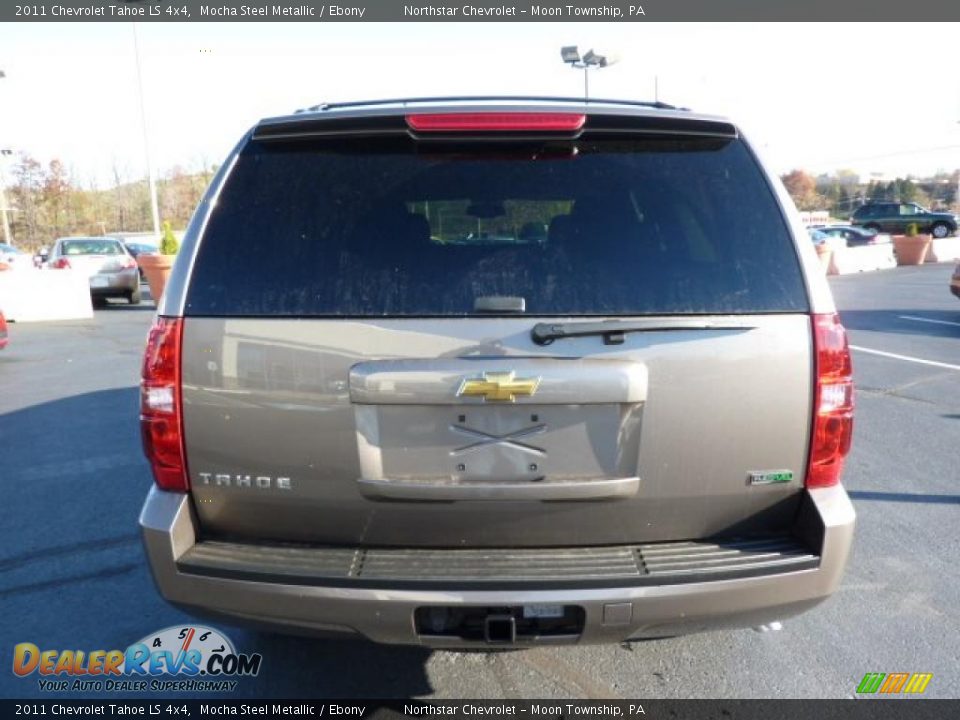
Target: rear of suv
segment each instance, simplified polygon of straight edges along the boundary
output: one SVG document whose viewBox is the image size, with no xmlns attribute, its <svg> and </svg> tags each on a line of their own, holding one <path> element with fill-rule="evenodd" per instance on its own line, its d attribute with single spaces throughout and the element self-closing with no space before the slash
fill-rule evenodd
<svg viewBox="0 0 960 720">
<path fill-rule="evenodd" d="M 944 238 L 956 233 L 960 219 L 957 215 L 930 211 L 915 203 L 878 202 L 864 205 L 856 210 L 851 219 L 852 224 L 876 232 L 899 234 L 906 233 L 910 225 L 916 225 L 919 232 L 928 233 L 937 238 Z"/>
<path fill-rule="evenodd" d="M 852 539 L 855 513 L 839 479 L 852 432 L 853 389 L 846 337 L 813 250 L 782 186 L 765 171 L 733 123 L 660 105 L 576 100 L 454 99 L 328 105 L 260 122 L 238 143 L 194 215 L 148 339 L 143 368 L 141 420 L 144 445 L 155 479 L 139 520 L 158 590 L 168 601 L 199 615 L 302 633 L 347 633 L 382 642 L 458 647 L 611 642 L 767 622 L 799 613 L 828 597 L 839 584 Z"/>
</svg>

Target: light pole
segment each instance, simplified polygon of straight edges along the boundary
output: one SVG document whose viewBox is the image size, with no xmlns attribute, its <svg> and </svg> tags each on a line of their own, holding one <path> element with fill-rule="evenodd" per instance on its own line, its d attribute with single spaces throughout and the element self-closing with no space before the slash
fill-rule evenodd
<svg viewBox="0 0 960 720">
<path fill-rule="evenodd" d="M 147 117 L 145 108 L 139 49 L 136 22 L 132 22 L 135 59 L 137 86 L 142 124 L 143 141 L 151 206 L 151 212 L 154 232 L 158 239 L 160 235 L 160 226 L 157 190 L 150 157 L 149 140 L 147 125 Z"/>
<path fill-rule="evenodd" d="M 4 242 L 8 245 L 13 245 L 13 240 L 8 217 L 8 208 L 6 196 L 6 179 L 4 169 L 4 165 L 8 156 L 12 155 L 12 150 L 4 148 L 0 149 L 0 218 L 2 218 L 2 222 Z"/>
<path fill-rule="evenodd" d="M 3 166 L 6 161 L 6 157 L 12 155 L 12 151 L 8 149 L 0 149 L 0 222 L 2 222 L 4 243 L 8 245 L 13 245 L 12 236 L 9 224 L 8 213 L 8 209 L 6 197 L 6 180 Z M 5 72 L 0 69 L 0 79 L 6 78 Z"/>
<path fill-rule="evenodd" d="M 565 46 L 561 48 L 561 57 L 564 63 L 569 64 L 572 68 L 584 70 L 584 100 L 589 99 L 589 72 L 590 68 L 601 68 L 608 67 L 616 63 L 619 59 L 614 55 L 601 55 L 589 49 L 582 57 L 580 54 L 577 46 Z"/>
</svg>

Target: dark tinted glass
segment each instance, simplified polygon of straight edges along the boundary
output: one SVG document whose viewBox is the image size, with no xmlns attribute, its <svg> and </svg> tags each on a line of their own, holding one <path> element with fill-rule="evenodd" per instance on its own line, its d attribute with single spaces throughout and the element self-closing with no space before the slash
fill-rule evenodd
<svg viewBox="0 0 960 720">
<path fill-rule="evenodd" d="M 482 145 L 416 144 L 410 140 L 252 142 L 244 150 L 223 189 L 200 244 L 186 304 L 186 314 L 221 316 L 344 316 L 472 315 L 480 308 L 504 308 L 494 298 L 523 297 L 528 315 L 787 312 L 808 309 L 796 252 L 776 202 L 754 159 L 739 140 L 663 139 L 579 141 L 565 144 Z"/>
</svg>

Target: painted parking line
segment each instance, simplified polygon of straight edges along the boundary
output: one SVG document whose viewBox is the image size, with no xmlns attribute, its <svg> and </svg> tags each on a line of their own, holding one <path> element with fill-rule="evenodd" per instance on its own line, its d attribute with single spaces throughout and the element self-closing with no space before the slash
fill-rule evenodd
<svg viewBox="0 0 960 720">
<path fill-rule="evenodd" d="M 960 371 L 960 365 L 951 364 L 887 352 L 859 346 L 849 345 L 850 349 L 869 354 L 931 366 Z"/>
<path fill-rule="evenodd" d="M 960 322 L 949 321 L 926 318 L 922 318 L 913 316 L 907 316 L 901 315 L 897 318 L 907 320 L 952 326 L 960 327 Z"/>
</svg>

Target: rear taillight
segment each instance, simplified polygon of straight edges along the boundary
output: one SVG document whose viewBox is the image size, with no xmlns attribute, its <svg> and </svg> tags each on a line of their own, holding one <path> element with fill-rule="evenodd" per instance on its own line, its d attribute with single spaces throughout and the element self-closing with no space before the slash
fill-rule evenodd
<svg viewBox="0 0 960 720">
<path fill-rule="evenodd" d="M 836 314 L 821 314 L 812 316 L 814 347 L 815 379 L 813 424 L 806 482 L 808 488 L 830 487 L 839 483 L 845 457 L 849 450 L 852 437 L 854 401 L 853 396 L 852 367 L 846 332 Z"/>
<path fill-rule="evenodd" d="M 406 122 L 411 129 L 420 132 L 456 132 L 489 131 L 507 132 L 512 131 L 573 132 L 581 129 L 585 122 L 585 115 L 576 113 L 522 112 L 470 112 L 468 113 L 435 113 L 411 114 L 406 116 Z"/>
<path fill-rule="evenodd" d="M 180 373 L 180 359 L 182 328 L 182 318 L 159 318 L 155 320 L 148 335 L 142 370 L 141 393 L 141 433 L 145 455 L 150 463 L 157 486 L 166 490 L 188 491 L 189 485 L 183 442 Z"/>
<path fill-rule="evenodd" d="M 1 310 L 0 313 L 0 349 L 6 346 L 8 341 L 7 337 L 8 335 L 8 330 L 6 320 Z"/>
<path fill-rule="evenodd" d="M 66 258 L 59 258 L 52 263 L 52 267 L 56 269 L 69 269 L 71 266 L 69 260 Z"/>
<path fill-rule="evenodd" d="M 137 267 L 137 261 L 132 257 L 126 257 L 122 262 L 121 267 L 124 269 L 129 269 Z"/>
</svg>

